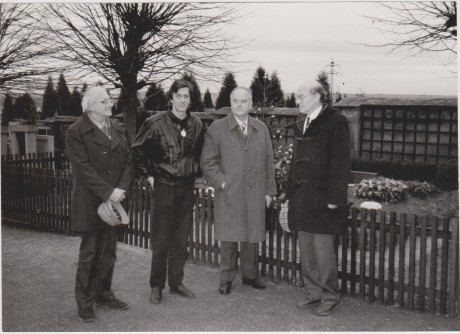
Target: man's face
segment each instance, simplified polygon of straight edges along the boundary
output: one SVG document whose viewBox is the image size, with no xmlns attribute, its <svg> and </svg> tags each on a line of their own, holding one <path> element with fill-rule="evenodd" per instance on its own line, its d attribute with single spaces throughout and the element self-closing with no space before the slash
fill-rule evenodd
<svg viewBox="0 0 460 334">
<path fill-rule="evenodd" d="M 252 101 L 250 96 L 248 96 L 248 92 L 246 90 L 242 89 L 238 89 L 233 92 L 233 93 L 230 99 L 231 101 L 231 109 L 233 114 L 237 116 L 242 117 L 247 116 L 252 106 Z"/>
<path fill-rule="evenodd" d="M 304 88 L 300 87 L 296 95 L 296 103 L 299 104 L 299 112 L 305 114 L 309 114 L 311 113 L 319 106 L 320 94 L 317 93 L 313 94 L 310 92 L 310 88 Z"/>
<path fill-rule="evenodd" d="M 171 100 L 170 100 L 172 105 L 172 109 L 177 112 L 180 113 L 185 113 L 191 101 L 189 90 L 188 88 L 184 87 L 185 88 L 180 88 L 175 94 L 174 92 Z"/>
<path fill-rule="evenodd" d="M 95 97 L 92 104 L 91 111 L 96 114 L 103 116 L 111 116 L 112 114 L 112 108 L 113 104 L 110 98 L 110 97 L 106 92 L 101 90 Z"/>
</svg>

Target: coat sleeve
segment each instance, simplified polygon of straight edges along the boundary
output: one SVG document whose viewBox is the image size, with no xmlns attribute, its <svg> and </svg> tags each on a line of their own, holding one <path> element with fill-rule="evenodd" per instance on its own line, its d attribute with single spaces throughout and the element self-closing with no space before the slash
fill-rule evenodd
<svg viewBox="0 0 460 334">
<path fill-rule="evenodd" d="M 221 159 L 219 149 L 216 142 L 215 138 L 213 134 L 212 127 L 211 127 L 206 131 L 203 149 L 201 154 L 200 163 L 201 170 L 208 181 L 214 189 L 219 189 L 222 185 L 225 180 L 224 174 L 221 169 Z"/>
<path fill-rule="evenodd" d="M 347 193 L 349 176 L 351 168 L 350 141 L 349 125 L 345 117 L 343 116 L 338 117 L 338 118 L 333 131 L 331 145 L 331 153 L 330 176 L 328 184 L 327 201 L 328 204 L 333 204 L 339 206 L 347 206 Z"/>
<path fill-rule="evenodd" d="M 68 157 L 70 161 L 72 169 L 72 172 L 77 181 L 81 183 L 103 202 L 107 201 L 114 189 L 114 187 L 100 176 L 95 168 L 90 163 L 85 144 L 77 126 L 69 128 L 66 137 L 66 145 Z"/>
<path fill-rule="evenodd" d="M 132 156 L 136 171 L 137 176 L 142 178 L 146 178 L 153 175 L 150 166 L 150 159 L 154 158 L 161 154 L 161 146 L 157 143 L 153 124 L 148 118 L 142 125 L 132 144 L 131 149 Z"/>
<path fill-rule="evenodd" d="M 266 167 L 266 195 L 277 195 L 277 190 L 275 177 L 274 160 L 274 156 L 273 147 L 270 135 L 268 129 L 265 128 L 265 134 L 266 140 L 265 138 L 266 146 L 266 159 L 265 163 Z"/>
</svg>

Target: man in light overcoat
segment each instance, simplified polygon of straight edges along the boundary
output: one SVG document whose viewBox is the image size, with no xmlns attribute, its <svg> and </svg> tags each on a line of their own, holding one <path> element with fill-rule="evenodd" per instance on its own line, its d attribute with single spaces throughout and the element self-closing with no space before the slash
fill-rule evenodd
<svg viewBox="0 0 460 334">
<path fill-rule="evenodd" d="M 82 100 L 83 113 L 77 121 L 69 127 L 66 137 L 66 147 L 72 170 L 71 221 L 71 230 L 81 234 L 81 240 L 76 277 L 75 290 L 79 319 L 86 322 L 95 320 L 93 305 L 108 307 L 113 309 L 126 310 L 129 306 L 124 302 L 116 298 L 111 288 L 114 265 L 116 258 L 117 229 L 102 221 L 98 215 L 97 211 L 100 204 L 109 200 L 120 203 L 125 199 L 125 193 L 129 188 L 134 173 L 128 141 L 121 125 L 110 119 L 112 103 L 109 96 L 103 87 L 99 86 L 88 89 Z"/>
<path fill-rule="evenodd" d="M 337 234 L 345 232 L 347 217 L 347 190 L 350 171 L 350 139 L 348 121 L 341 113 L 323 101 L 327 91 L 317 82 L 303 84 L 299 89 L 296 97 L 300 112 L 297 123 L 293 126 L 295 138 L 294 150 L 286 197 L 289 201 L 288 221 L 290 229 L 298 232 L 301 266 L 306 298 L 297 307 L 305 309 L 317 306 L 313 313 L 319 316 L 331 315 L 339 301 L 338 284 L 337 261 L 334 244 Z"/>
<path fill-rule="evenodd" d="M 238 87 L 231 92 L 231 114 L 222 119 L 216 121 L 207 129 L 204 146 L 200 161 L 202 170 L 208 181 L 215 190 L 215 239 L 220 240 L 221 254 L 221 261 L 219 266 L 220 278 L 219 292 L 223 295 L 230 293 L 233 281 L 237 272 L 237 250 L 239 241 L 241 248 L 241 262 L 243 283 L 257 289 L 264 289 L 266 285 L 259 279 L 257 256 L 257 243 L 265 241 L 265 207 L 271 206 L 272 196 L 276 194 L 276 188 L 274 172 L 274 156 L 269 132 L 265 124 L 249 115 L 252 104 L 252 93 L 248 88 Z"/>
</svg>

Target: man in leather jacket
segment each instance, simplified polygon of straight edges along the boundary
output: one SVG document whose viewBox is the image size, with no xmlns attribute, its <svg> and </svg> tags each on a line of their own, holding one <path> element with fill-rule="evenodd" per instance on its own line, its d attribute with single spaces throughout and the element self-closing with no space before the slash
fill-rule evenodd
<svg viewBox="0 0 460 334">
<path fill-rule="evenodd" d="M 153 249 L 151 266 L 150 283 L 151 290 L 150 301 L 155 304 L 160 303 L 167 276 L 170 292 L 189 298 L 195 298 L 195 294 L 183 285 L 184 265 L 188 255 L 187 248 L 188 236 L 193 219 L 194 195 L 194 178 L 198 173 L 199 159 L 203 144 L 203 127 L 199 118 L 190 114 L 187 110 L 190 104 L 193 87 L 190 82 L 183 80 L 176 80 L 172 85 L 168 94 L 172 110 L 149 117 L 143 124 L 132 145 L 132 153 L 139 176 L 147 179 L 154 190 L 153 211 L 153 236 L 152 245 Z"/>
</svg>

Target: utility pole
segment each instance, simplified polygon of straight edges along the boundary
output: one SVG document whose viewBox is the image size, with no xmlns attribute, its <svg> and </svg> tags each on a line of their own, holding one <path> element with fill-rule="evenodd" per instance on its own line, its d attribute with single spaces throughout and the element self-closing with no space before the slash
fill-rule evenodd
<svg viewBox="0 0 460 334">
<path fill-rule="evenodd" d="M 330 95 L 333 103 L 334 103 L 336 99 L 335 95 L 334 82 L 334 76 L 335 76 L 342 73 L 340 71 L 339 73 L 340 65 L 336 64 L 333 59 L 332 59 L 330 64 L 325 66 L 326 72 L 329 76 L 330 84 Z"/>
</svg>

